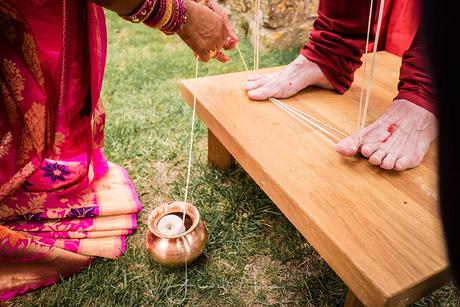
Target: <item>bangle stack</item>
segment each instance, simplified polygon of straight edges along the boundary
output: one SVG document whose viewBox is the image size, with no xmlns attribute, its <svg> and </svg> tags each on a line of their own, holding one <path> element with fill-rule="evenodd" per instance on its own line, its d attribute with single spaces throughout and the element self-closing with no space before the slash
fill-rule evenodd
<svg viewBox="0 0 460 307">
<path fill-rule="evenodd" d="M 186 22 L 187 18 L 187 11 L 183 3 L 184 0 L 146 0 L 143 4 L 136 12 L 129 16 L 120 16 L 124 19 L 134 23 L 138 23 L 142 22 L 148 26 L 162 31 L 166 34 L 171 35 L 180 31 Z"/>
</svg>

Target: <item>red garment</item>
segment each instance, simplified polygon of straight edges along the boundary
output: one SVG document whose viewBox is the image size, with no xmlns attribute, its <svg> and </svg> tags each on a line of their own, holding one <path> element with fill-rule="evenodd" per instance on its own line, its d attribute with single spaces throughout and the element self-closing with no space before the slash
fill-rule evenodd
<svg viewBox="0 0 460 307">
<path fill-rule="evenodd" d="M 370 0 L 356 0 L 352 1 L 342 0 L 329 1 L 324 0 L 319 2 L 318 17 L 315 21 L 313 30 L 310 35 L 310 40 L 305 45 L 301 52 L 306 57 L 319 65 L 327 78 L 339 93 L 343 93 L 350 87 L 354 77 L 354 73 L 362 64 L 361 57 L 364 53 L 370 5 Z M 419 28 L 419 15 L 416 1 L 412 1 L 409 5 L 402 0 L 387 0 L 385 5 L 384 16 L 381 35 L 382 39 L 381 48 L 400 55 L 403 48 L 408 48 L 408 42 L 412 42 L 409 49 L 404 52 L 400 74 L 400 82 L 398 86 L 399 94 L 395 99 L 406 99 L 434 113 L 434 95 L 431 77 L 427 70 L 426 59 L 423 53 L 422 35 L 418 34 L 413 38 L 414 30 Z M 374 38 L 377 9 L 374 4 L 373 14 L 374 30 L 371 34 L 371 42 Z"/>
<path fill-rule="evenodd" d="M 405 51 L 408 50 L 420 24 L 420 1 L 394 0 L 387 1 L 385 5 L 379 46 L 379 50 L 385 50 L 401 57 Z"/>
</svg>

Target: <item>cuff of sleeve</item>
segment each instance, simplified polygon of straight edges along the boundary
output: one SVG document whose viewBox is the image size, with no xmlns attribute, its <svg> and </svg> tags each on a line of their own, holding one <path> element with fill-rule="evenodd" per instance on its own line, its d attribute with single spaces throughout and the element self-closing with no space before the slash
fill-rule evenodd
<svg viewBox="0 0 460 307">
<path fill-rule="evenodd" d="M 316 53 L 309 49 L 304 47 L 300 53 L 304 56 L 309 60 L 317 64 L 335 90 L 341 94 L 344 94 L 350 87 L 352 82 L 348 80 L 348 78 L 337 73 L 323 61 L 321 57 L 316 54 Z"/>
<path fill-rule="evenodd" d="M 427 110 L 437 116 L 436 108 L 435 104 L 433 100 L 428 98 L 413 91 L 404 90 L 400 90 L 398 94 L 395 98 L 394 100 L 399 99 L 404 99 L 409 101 Z"/>
</svg>

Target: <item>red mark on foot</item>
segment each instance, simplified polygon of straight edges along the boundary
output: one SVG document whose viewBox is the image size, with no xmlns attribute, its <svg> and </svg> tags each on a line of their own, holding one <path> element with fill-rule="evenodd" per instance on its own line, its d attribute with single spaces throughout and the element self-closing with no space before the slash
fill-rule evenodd
<svg viewBox="0 0 460 307">
<path fill-rule="evenodd" d="M 388 132 L 393 133 L 395 131 L 398 126 L 396 123 L 393 123 L 389 125 L 387 129 Z"/>
<path fill-rule="evenodd" d="M 392 135 L 397 128 L 399 126 L 395 123 L 393 123 L 388 126 L 387 130 L 389 133 L 389 134 L 385 139 L 380 142 L 383 143 L 384 143 L 388 141 L 388 140 Z"/>
</svg>

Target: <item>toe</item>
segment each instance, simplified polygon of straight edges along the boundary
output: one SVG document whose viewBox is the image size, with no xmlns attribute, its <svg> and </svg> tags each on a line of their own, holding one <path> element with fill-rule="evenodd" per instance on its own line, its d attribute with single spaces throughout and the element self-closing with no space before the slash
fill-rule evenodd
<svg viewBox="0 0 460 307">
<path fill-rule="evenodd" d="M 378 147 L 379 147 L 379 143 L 373 142 L 371 143 L 366 143 L 361 146 L 361 150 L 360 151 L 362 155 L 368 158 L 377 151 Z"/>
<path fill-rule="evenodd" d="M 358 152 L 359 146 L 359 140 L 357 136 L 356 135 L 352 135 L 352 136 L 346 138 L 337 144 L 336 143 L 335 150 L 341 155 L 346 157 L 350 157 L 354 155 Z"/>
<path fill-rule="evenodd" d="M 273 88 L 272 86 L 264 85 L 254 90 L 250 90 L 247 94 L 250 99 L 255 100 L 264 100 L 272 96 L 273 96 Z"/>
<path fill-rule="evenodd" d="M 400 158 L 395 162 L 395 166 L 394 169 L 398 171 L 401 171 L 418 167 L 422 162 L 425 155 L 426 151 L 423 151 L 423 153 L 416 153 L 418 154 L 411 153 L 411 155 L 406 155 Z"/>
<path fill-rule="evenodd" d="M 381 164 L 383 159 L 385 158 L 387 154 L 383 150 L 379 149 L 377 151 L 372 154 L 369 158 L 369 163 L 373 165 L 379 165 Z"/>
<path fill-rule="evenodd" d="M 260 80 L 251 81 L 247 81 L 245 84 L 245 88 L 247 91 L 251 91 L 256 89 L 264 85 L 268 82 L 268 79 L 258 79 Z"/>
<path fill-rule="evenodd" d="M 389 153 L 383 160 L 381 164 L 380 163 L 381 168 L 388 170 L 394 169 L 396 161 L 398 157 L 397 156 L 397 155 Z"/>
<path fill-rule="evenodd" d="M 404 156 L 400 158 L 395 162 L 395 166 L 394 169 L 398 171 L 402 171 L 407 169 L 408 168 L 409 168 L 411 160 L 410 159 L 408 156 Z"/>
</svg>

